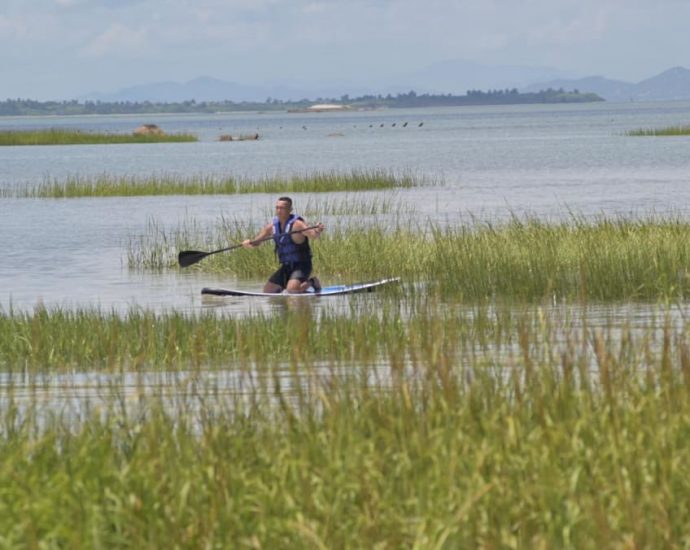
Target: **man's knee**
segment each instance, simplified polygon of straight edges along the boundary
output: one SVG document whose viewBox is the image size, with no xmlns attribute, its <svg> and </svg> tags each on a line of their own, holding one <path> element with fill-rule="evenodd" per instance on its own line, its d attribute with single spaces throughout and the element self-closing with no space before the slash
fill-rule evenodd
<svg viewBox="0 0 690 550">
<path fill-rule="evenodd" d="M 297 279 L 292 279 L 288 281 L 287 290 L 290 293 L 300 293 L 304 292 L 304 283 Z"/>
</svg>

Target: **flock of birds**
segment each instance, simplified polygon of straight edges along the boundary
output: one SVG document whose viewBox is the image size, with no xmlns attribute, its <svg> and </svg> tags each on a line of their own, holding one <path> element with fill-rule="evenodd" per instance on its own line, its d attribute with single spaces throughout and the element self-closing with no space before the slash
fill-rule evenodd
<svg viewBox="0 0 690 550">
<path fill-rule="evenodd" d="M 408 122 L 405 122 L 400 126 L 404 128 L 408 126 Z M 423 120 L 422 122 L 418 123 L 417 127 L 422 127 L 424 124 Z M 302 127 L 303 131 L 308 129 L 306 125 L 303 125 Z M 379 127 L 381 128 L 385 127 L 385 123 L 381 123 Z M 373 128 L 375 124 L 369 124 L 368 128 Z M 397 123 L 396 124 L 395 122 L 391 124 L 391 127 L 396 127 Z M 353 128 L 357 128 L 357 125 L 353 125 Z M 282 125 L 281 128 L 282 130 Z"/>
<path fill-rule="evenodd" d="M 250 139 L 254 139 L 255 140 L 259 139 L 259 135 L 257 132 L 254 136 L 253 134 Z M 399 126 L 403 128 L 408 126 L 409 122 L 405 122 Z M 223 139 L 225 136 L 222 135 L 220 141 L 234 141 L 231 139 Z M 424 121 L 417 123 L 417 127 L 421 127 L 424 125 Z M 302 130 L 308 130 L 308 127 L 306 125 L 302 125 Z M 387 125 L 384 123 L 380 123 L 379 127 L 383 128 Z M 373 123 L 368 125 L 369 128 L 374 128 L 375 125 Z M 396 127 L 397 123 L 393 122 L 390 126 L 392 127 Z M 355 123 L 352 128 L 356 128 L 358 127 Z M 278 127 L 282 130 L 283 126 Z M 258 132 L 259 127 L 255 128 Z M 223 128 L 219 128 L 219 130 L 223 130 Z M 238 141 L 239 139 L 233 140 Z"/>
</svg>

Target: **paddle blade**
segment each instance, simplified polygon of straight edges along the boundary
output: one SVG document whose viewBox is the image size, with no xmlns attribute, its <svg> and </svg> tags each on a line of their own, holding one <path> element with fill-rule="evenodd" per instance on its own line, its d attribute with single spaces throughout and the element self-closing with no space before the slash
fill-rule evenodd
<svg viewBox="0 0 690 550">
<path fill-rule="evenodd" d="M 187 267 L 194 264 L 198 262 L 210 254 L 202 251 L 181 251 L 178 256 L 178 262 L 181 267 Z"/>
</svg>

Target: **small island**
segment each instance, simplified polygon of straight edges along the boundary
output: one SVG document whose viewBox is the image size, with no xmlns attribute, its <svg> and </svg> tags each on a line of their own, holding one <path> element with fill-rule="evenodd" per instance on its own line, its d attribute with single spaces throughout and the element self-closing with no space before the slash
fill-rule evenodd
<svg viewBox="0 0 690 550">
<path fill-rule="evenodd" d="M 577 90 L 570 91 L 549 89 L 538 92 L 522 93 L 514 88 L 512 89 L 483 91 L 477 90 L 468 90 L 465 95 L 439 94 L 418 94 L 413 91 L 395 96 L 365 96 L 348 101 L 351 107 L 362 107 L 375 108 L 379 107 L 400 108 L 463 106 L 529 104 L 580 103 L 605 101 L 595 93 L 582 93 Z M 345 103 L 350 99 L 345 95 L 342 99 Z"/>
</svg>

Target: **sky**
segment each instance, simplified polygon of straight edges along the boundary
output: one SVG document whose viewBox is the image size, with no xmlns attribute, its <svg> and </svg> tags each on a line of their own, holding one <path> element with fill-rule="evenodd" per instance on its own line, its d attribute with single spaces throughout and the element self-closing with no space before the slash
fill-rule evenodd
<svg viewBox="0 0 690 550">
<path fill-rule="evenodd" d="M 343 85 L 368 83 L 379 86 L 435 64 L 456 60 L 492 66 L 552 67 L 575 77 L 598 75 L 633 82 L 648 78 L 676 65 L 690 68 L 690 1 L 684 0 L 159 0 L 0 0 L 0 98 L 71 99 L 94 91 L 109 92 L 130 86 L 165 81 L 183 82 L 203 76 L 246 84 L 279 84 L 305 87 L 327 82 Z"/>
</svg>

